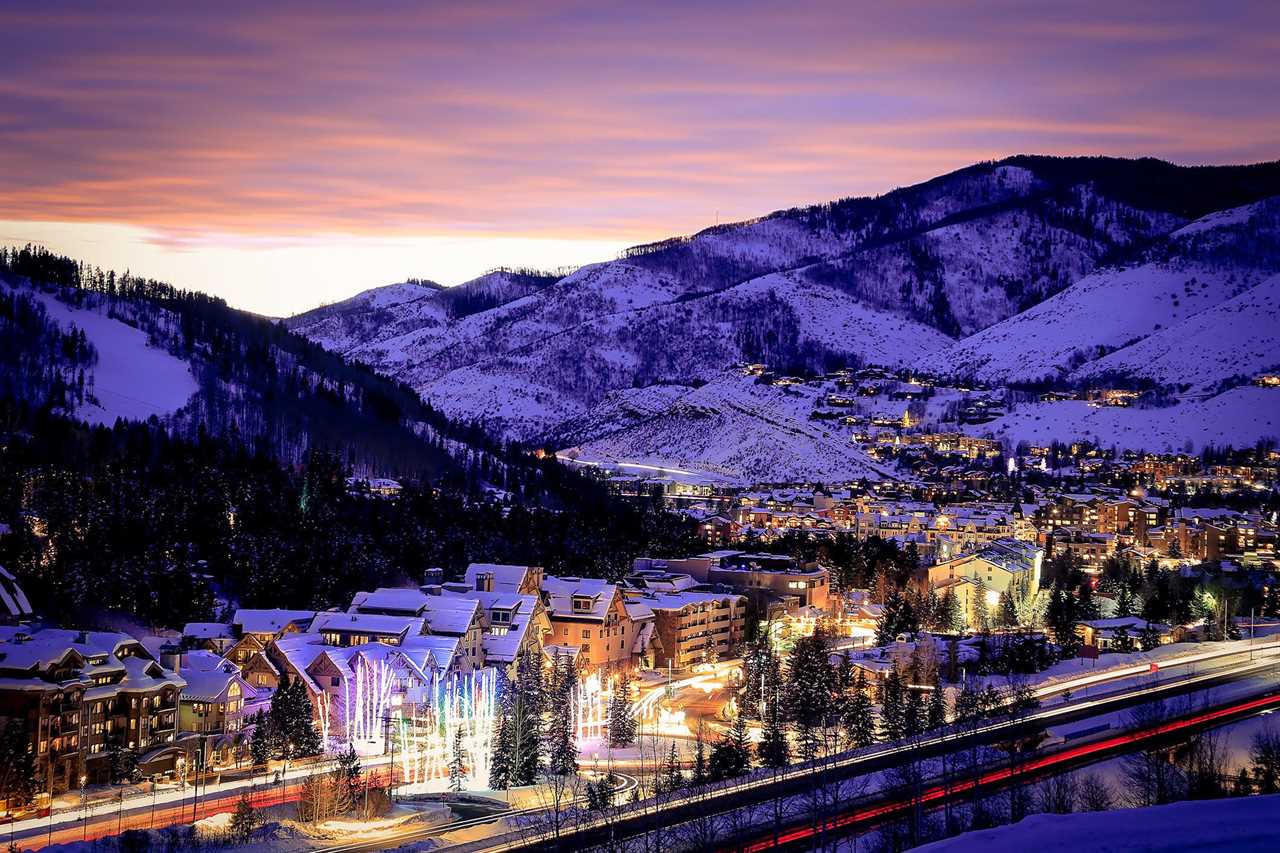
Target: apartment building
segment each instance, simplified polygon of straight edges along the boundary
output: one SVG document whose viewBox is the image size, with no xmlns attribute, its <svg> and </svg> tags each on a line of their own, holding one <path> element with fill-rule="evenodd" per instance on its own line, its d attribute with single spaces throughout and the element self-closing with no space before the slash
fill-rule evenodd
<svg viewBox="0 0 1280 853">
<path fill-rule="evenodd" d="M 548 645 L 579 646 L 579 668 L 609 671 L 631 667 L 633 663 L 633 649 L 636 638 L 636 627 L 628 613 L 619 586 L 598 579 L 547 576 L 542 580 L 541 598 L 551 625 Z"/>
<path fill-rule="evenodd" d="M 179 749 L 174 745 L 180 692 L 186 684 L 182 678 L 159 663 L 138 640 L 121 633 L 47 629 L 30 632 L 19 628 L 6 631 L 0 646 L 0 718 L 19 720 L 29 733 L 37 771 L 54 794 L 79 786 L 81 774 L 92 784 L 108 782 L 110 749 L 134 750 L 144 773 L 171 770 Z"/>
</svg>

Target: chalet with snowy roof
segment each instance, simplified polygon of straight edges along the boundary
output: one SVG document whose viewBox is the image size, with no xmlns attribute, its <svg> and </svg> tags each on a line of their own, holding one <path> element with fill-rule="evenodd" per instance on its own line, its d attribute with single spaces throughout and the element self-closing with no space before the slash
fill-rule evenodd
<svg viewBox="0 0 1280 853">
<path fill-rule="evenodd" d="M 471 589 L 486 592 L 504 592 L 525 595 L 539 595 L 544 575 L 543 567 L 502 564 L 472 563 L 465 569 L 464 582 Z"/>
<path fill-rule="evenodd" d="M 1151 622 L 1137 616 L 1124 616 L 1078 622 L 1075 627 L 1076 634 L 1085 645 L 1093 646 L 1102 651 L 1132 651 L 1140 648 L 1139 637 L 1150 630 L 1161 645 L 1174 642 L 1174 629 L 1166 624 Z"/>
<path fill-rule="evenodd" d="M 244 730 L 245 722 L 257 709 L 253 704 L 260 698 L 257 692 L 244 678 L 236 665 L 225 659 L 211 661 L 204 657 L 183 656 L 187 664 L 180 672 L 186 684 L 180 697 L 179 726 L 181 731 L 207 735 L 203 740 L 206 761 L 211 766 L 220 766 L 245 757 L 249 745 Z"/>
<path fill-rule="evenodd" d="M 976 552 L 929 567 L 927 573 L 929 585 L 944 590 L 949 586 L 947 582 L 959 579 L 971 581 L 983 590 L 983 603 L 989 607 L 996 605 L 1002 593 L 1008 591 L 1017 599 L 1024 600 L 1035 596 L 1039 589 L 1044 551 L 1034 544 L 1011 539 L 993 542 Z M 954 587 L 958 594 L 961 587 Z"/>
<path fill-rule="evenodd" d="M 138 640 L 122 633 L 47 629 L 9 634 L 0 644 L 0 716 L 24 721 L 37 771 L 55 794 L 76 786 L 82 772 L 95 784 L 107 781 L 109 748 L 136 749 L 143 772 L 159 773 L 171 769 L 180 750 L 175 744 L 179 695 L 186 681 L 160 664 Z"/>
<path fill-rule="evenodd" d="M 236 643 L 237 637 L 233 626 L 228 623 L 204 622 L 192 622 L 184 625 L 181 636 L 182 643 L 187 648 L 194 648 L 205 649 L 220 655 L 224 654 Z"/>
<path fill-rule="evenodd" d="M 380 588 L 370 592 L 356 593 L 348 613 L 364 616 L 383 616 L 394 619 L 408 619 L 421 620 L 424 628 L 416 633 L 454 637 L 459 640 L 460 663 L 464 670 L 480 668 L 484 662 L 482 643 L 484 625 L 480 603 L 472 596 L 443 596 L 440 588 L 433 588 L 431 592 L 410 588 Z"/>
<path fill-rule="evenodd" d="M 337 646 L 357 646 L 372 642 L 399 646 L 407 638 L 425 633 L 425 620 L 419 617 L 351 612 L 333 612 L 325 611 L 317 614 L 310 627 L 308 633 L 320 636 L 326 645 Z"/>
<path fill-rule="evenodd" d="M 580 666 L 590 669 L 608 671 L 631 667 L 636 628 L 628 615 L 619 586 L 597 579 L 547 576 L 542 580 L 541 599 L 553 630 L 548 641 L 560 645 L 577 645 L 581 648 Z"/>
<path fill-rule="evenodd" d="M 446 587 L 441 594 L 446 597 L 459 597 L 476 602 L 481 613 L 483 629 L 481 640 L 484 665 L 511 668 L 518 659 L 527 652 L 537 652 L 552 633 L 551 623 L 539 596 L 502 592 L 468 590 L 464 591 L 452 590 Z"/>
</svg>

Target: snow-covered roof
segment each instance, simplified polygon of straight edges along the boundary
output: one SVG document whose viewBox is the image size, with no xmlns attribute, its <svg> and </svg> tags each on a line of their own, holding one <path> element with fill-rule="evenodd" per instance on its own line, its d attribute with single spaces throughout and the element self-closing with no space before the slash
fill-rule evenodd
<svg viewBox="0 0 1280 853">
<path fill-rule="evenodd" d="M 79 631 L 53 628 L 39 630 L 26 634 L 20 633 L 0 644 L 0 669 L 29 669 L 33 667 L 44 669 L 62 660 L 73 650 L 86 659 L 105 658 L 109 666 L 119 667 L 117 652 L 124 646 L 135 646 L 140 650 L 146 651 L 137 640 L 129 635 L 117 632 Z M 142 658 L 150 661 L 149 655 Z"/>
<path fill-rule="evenodd" d="M 266 634 L 279 634 L 289 623 L 296 623 L 301 630 L 306 630 L 310 621 L 315 615 L 315 611 L 307 610 L 267 609 L 238 609 L 233 616 L 232 624 L 238 627 L 243 633 Z"/>
<path fill-rule="evenodd" d="M 479 601 L 473 598 L 458 596 L 428 596 L 422 614 L 431 633 L 458 636 L 463 635 L 479 617 L 480 607 Z"/>
<path fill-rule="evenodd" d="M 15 576 L 4 567 L 0 565 L 0 602 L 11 619 L 19 619 L 31 616 L 33 611 L 27 596 Z"/>
<path fill-rule="evenodd" d="M 617 586 L 599 579 L 548 576 L 543 579 L 542 590 L 548 611 L 555 616 L 597 620 L 603 620 L 607 615 L 609 606 L 617 592 Z M 574 608 L 574 599 L 589 599 L 589 608 L 584 610 Z"/>
<path fill-rule="evenodd" d="M 194 622 L 185 624 L 182 631 L 183 637 L 202 640 L 219 639 L 234 639 L 234 632 L 232 626 L 226 623 L 204 622 Z"/>
<path fill-rule="evenodd" d="M 471 563 L 465 570 L 465 581 L 470 588 L 475 589 L 477 575 L 484 573 L 491 574 L 493 578 L 493 589 L 497 591 L 518 592 L 525 584 L 527 575 L 533 567 L 521 565 L 482 563 Z"/>
<path fill-rule="evenodd" d="M 232 683 L 238 683 L 245 699 L 256 697 L 256 692 L 240 675 L 235 666 L 229 664 L 225 667 L 206 670 L 188 671 L 182 675 L 186 683 L 180 698 L 185 701 L 214 702 L 225 701 L 227 691 Z"/>
<path fill-rule="evenodd" d="M 407 632 L 411 635 L 422 633 L 424 620 L 420 618 L 391 615 L 325 611 L 317 614 L 310 627 L 309 633 L 316 634 L 327 632 L 361 632 L 383 636 L 403 635 Z"/>
</svg>

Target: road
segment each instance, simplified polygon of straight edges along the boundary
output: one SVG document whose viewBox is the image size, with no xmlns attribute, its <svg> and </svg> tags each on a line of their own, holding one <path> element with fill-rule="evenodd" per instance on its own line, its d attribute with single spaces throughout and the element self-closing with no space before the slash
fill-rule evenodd
<svg viewBox="0 0 1280 853">
<path fill-rule="evenodd" d="M 977 776 L 928 787 L 916 798 L 895 797 L 892 793 L 876 797 L 870 802 L 830 818 L 818 826 L 810 825 L 796 826 L 745 844 L 730 845 L 723 848 L 723 853 L 755 853 L 775 849 L 807 849 L 818 835 L 829 842 L 853 830 L 866 830 L 907 813 L 917 806 L 938 807 L 947 800 L 959 799 L 976 788 L 993 793 L 1011 782 L 1021 779 L 1034 780 L 1119 754 L 1131 752 L 1146 743 L 1179 734 L 1211 727 L 1280 707 L 1280 694 L 1240 702 L 1233 702 L 1221 707 L 1143 729 L 1076 746 L 1060 748 L 1010 767 L 1007 763 L 988 770 Z"/>
<path fill-rule="evenodd" d="M 483 851 L 530 851 L 580 849 L 639 834 L 658 826 L 670 827 L 688 821 L 810 791 L 819 785 L 894 767 L 911 760 L 917 760 L 979 744 L 999 742 L 1016 735 L 1054 725 L 1094 717 L 1162 698 L 1166 698 L 1255 677 L 1277 666 L 1277 657 L 1254 650 L 1256 661 L 1244 650 L 1242 661 L 1155 684 L 1129 686 L 1089 698 L 1057 703 L 1017 719 L 1002 718 L 961 732 L 952 731 L 920 737 L 908 743 L 883 744 L 775 773 L 761 773 L 665 800 L 658 809 L 651 803 L 623 809 L 605 819 L 591 817 L 562 832 L 559 840 L 529 838 L 527 833 L 514 833 L 442 848 L 464 853 Z M 1236 651 L 1229 658 L 1242 656 Z"/>
</svg>

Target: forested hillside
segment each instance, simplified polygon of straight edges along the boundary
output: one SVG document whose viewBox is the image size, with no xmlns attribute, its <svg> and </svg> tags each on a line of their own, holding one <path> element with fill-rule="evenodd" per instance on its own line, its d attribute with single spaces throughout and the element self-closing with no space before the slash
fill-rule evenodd
<svg viewBox="0 0 1280 853">
<path fill-rule="evenodd" d="M 0 519 L 11 531 L 0 536 L 0 563 L 16 573 L 39 612 L 53 621 L 90 627 L 127 617 L 148 625 L 176 627 L 187 621 L 215 618 L 214 597 L 247 606 L 325 608 L 344 604 L 356 590 L 421 581 L 425 569 L 438 565 L 456 577 L 470 560 L 540 564 L 563 574 L 618 577 L 640 553 L 682 553 L 695 546 L 692 524 L 652 503 L 625 503 L 611 498 L 600 484 L 569 472 L 550 458 L 529 462 L 558 500 L 558 508 L 478 499 L 461 490 L 409 483 L 398 500 L 386 500 L 349 493 L 344 477 L 350 472 L 331 454 L 313 450 L 302 466 L 287 466 L 230 440 L 206 434 L 194 440 L 170 435 L 159 423 L 117 423 L 114 428 L 88 426 L 8 397 L 0 400 Z"/>
</svg>

